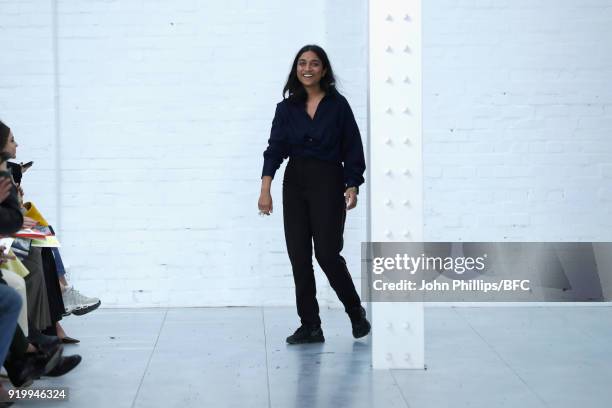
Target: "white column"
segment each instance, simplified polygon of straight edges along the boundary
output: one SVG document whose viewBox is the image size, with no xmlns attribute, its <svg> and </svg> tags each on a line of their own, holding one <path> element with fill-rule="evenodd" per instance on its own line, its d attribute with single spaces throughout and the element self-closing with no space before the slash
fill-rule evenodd
<svg viewBox="0 0 612 408">
<path fill-rule="evenodd" d="M 423 241 L 423 231 L 422 101 L 421 78 L 421 0 L 369 0 L 369 148 L 370 240 L 379 242 L 402 241 Z M 424 328 L 423 307 L 421 303 L 396 303 L 372 303 L 372 360 L 374 369 L 403 368 L 424 369 Z"/>
</svg>

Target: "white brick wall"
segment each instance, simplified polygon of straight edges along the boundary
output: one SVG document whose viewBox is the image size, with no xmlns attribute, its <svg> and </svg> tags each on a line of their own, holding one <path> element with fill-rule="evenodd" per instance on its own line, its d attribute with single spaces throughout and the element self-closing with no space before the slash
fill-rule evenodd
<svg viewBox="0 0 612 408">
<path fill-rule="evenodd" d="M 280 171 L 272 189 L 276 211 L 272 218 L 261 219 L 256 214 L 263 152 L 268 137 L 271 120 L 295 52 L 305 43 L 319 43 L 327 50 L 366 137 L 366 23 L 365 2 L 316 0 L 307 2 L 229 0 L 221 3 L 190 0 L 133 2 L 129 1 L 59 1 L 57 7 L 60 150 L 59 154 L 61 187 L 56 184 L 54 100 L 53 19 L 50 2 L 0 1 L 0 45 L 12 58 L 0 58 L 0 116 L 13 126 L 20 145 L 19 158 L 37 163 L 23 184 L 29 198 L 38 203 L 53 223 L 61 222 L 59 231 L 66 263 L 70 264 L 72 281 L 86 293 L 101 296 L 105 305 L 132 306 L 170 305 L 191 306 L 293 304 L 293 282 L 283 240 Z M 359 275 L 359 243 L 365 239 L 365 202 L 352 213 L 347 223 L 345 255 L 356 279 Z M 319 296 L 321 305 L 340 305 L 319 270 Z M 59 201 L 61 214 L 56 214 L 55 201 Z"/>
<path fill-rule="evenodd" d="M 432 0 L 423 2 L 424 36 L 423 80 L 424 106 L 425 235 L 427 240 L 612 240 L 612 54 L 609 49 L 612 36 L 612 0 L 494 0 Z"/>
<path fill-rule="evenodd" d="M 27 183 L 23 186 L 27 195 L 37 196 L 37 203 L 45 209 L 50 218 L 57 219 L 56 206 L 56 148 L 55 131 L 53 42 L 51 2 L 31 1 L 0 1 L 0 45 L 3 55 L 0 59 L 0 118 L 11 127 L 19 145 L 19 156 L 24 161 L 35 160 L 35 165 L 27 177 Z"/>
<path fill-rule="evenodd" d="M 56 107 L 52 2 L 0 0 L 0 46 L 5 52 L 0 61 L 0 117 L 13 127 L 20 145 L 20 158 L 37 162 L 23 185 L 27 193 L 60 228 L 66 261 L 71 265 L 72 279 L 84 292 L 101 296 L 106 305 L 218 305 L 293 304 L 293 282 L 283 243 L 279 179 L 273 185 L 276 213 L 266 220 L 255 216 L 260 170 L 272 114 L 294 53 L 303 43 L 316 42 L 326 47 L 364 133 L 366 128 L 366 14 L 364 1 L 258 2 L 231 0 L 221 3 L 181 0 L 176 2 L 58 1 L 58 104 Z M 431 0 L 423 2 L 424 84 L 425 239 L 433 240 L 611 240 L 612 214 L 612 62 L 607 39 L 612 38 L 612 1 Z M 359 242 L 366 238 L 364 202 L 348 219 L 345 254 L 355 278 L 359 276 Z M 322 305 L 339 306 L 319 270 L 319 295 Z M 59 146 L 54 132 L 57 124 L 60 130 Z"/>
</svg>

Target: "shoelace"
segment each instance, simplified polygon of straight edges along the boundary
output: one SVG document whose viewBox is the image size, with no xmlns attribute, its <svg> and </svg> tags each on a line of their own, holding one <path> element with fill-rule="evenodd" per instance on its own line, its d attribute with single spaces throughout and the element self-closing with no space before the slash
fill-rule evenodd
<svg viewBox="0 0 612 408">
<path fill-rule="evenodd" d="M 74 296 L 73 292 L 73 288 L 72 287 L 68 287 L 63 293 L 63 296 L 68 299 L 70 299 Z"/>
<path fill-rule="evenodd" d="M 74 295 L 78 302 L 81 303 L 89 303 L 94 302 L 95 304 L 95 300 L 91 298 L 89 298 L 83 295 L 77 290 L 73 289 Z"/>
<path fill-rule="evenodd" d="M 88 298 L 80 293 L 80 292 L 72 287 L 70 287 L 66 292 L 65 294 L 75 303 L 79 304 L 96 302 L 94 299 Z"/>
</svg>

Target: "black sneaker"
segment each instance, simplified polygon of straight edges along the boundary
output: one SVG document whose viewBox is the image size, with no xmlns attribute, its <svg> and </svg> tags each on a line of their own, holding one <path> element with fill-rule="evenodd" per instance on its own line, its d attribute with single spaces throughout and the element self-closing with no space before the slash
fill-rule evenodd
<svg viewBox="0 0 612 408">
<path fill-rule="evenodd" d="M 286 342 L 290 344 L 321 343 L 325 341 L 322 330 L 320 326 L 314 326 L 302 325 L 297 329 L 293 335 L 287 337 Z"/>
<path fill-rule="evenodd" d="M 67 373 L 76 367 L 80 363 L 82 359 L 80 355 L 72 355 L 70 356 L 62 357 L 59 362 L 54 369 L 47 373 L 46 376 L 51 377 L 58 377 L 63 375 Z"/>
<path fill-rule="evenodd" d="M 371 327 L 370 323 L 366 318 L 366 312 L 364 308 L 360 306 L 358 311 L 354 314 L 349 316 L 351 321 L 352 327 L 352 333 L 355 338 L 360 338 L 365 336 L 370 333 Z"/>
</svg>

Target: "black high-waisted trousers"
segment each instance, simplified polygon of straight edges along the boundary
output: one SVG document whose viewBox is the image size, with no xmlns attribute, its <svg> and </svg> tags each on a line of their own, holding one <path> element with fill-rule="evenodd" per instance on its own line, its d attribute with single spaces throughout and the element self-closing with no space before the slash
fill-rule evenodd
<svg viewBox="0 0 612 408">
<path fill-rule="evenodd" d="M 346 213 L 344 195 L 343 168 L 341 164 L 322 161 L 317 159 L 293 157 L 289 160 L 283 182 L 283 213 L 285 236 L 288 253 L 292 267 L 295 285 L 297 309 L 302 324 L 320 325 L 319 308 L 316 298 L 316 288 L 312 260 L 312 249 L 314 244 L 315 257 L 348 314 L 360 313 L 360 299 L 352 280 L 344 259 L 340 254 L 343 247 L 343 235 Z"/>
</svg>

